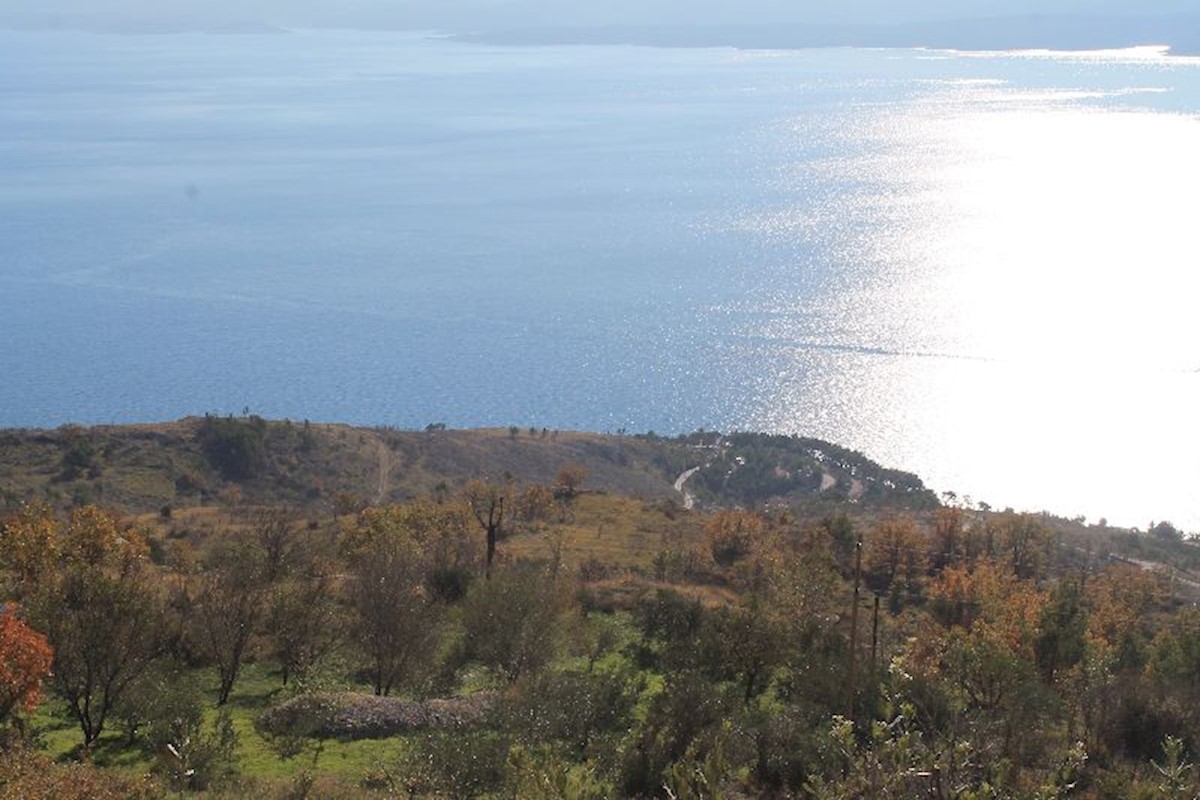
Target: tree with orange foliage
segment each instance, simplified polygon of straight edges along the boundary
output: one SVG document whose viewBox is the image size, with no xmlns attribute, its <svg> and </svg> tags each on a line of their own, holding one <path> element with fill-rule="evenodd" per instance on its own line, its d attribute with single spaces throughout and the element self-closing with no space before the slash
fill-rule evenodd
<svg viewBox="0 0 1200 800">
<path fill-rule="evenodd" d="M 875 589 L 886 592 L 891 589 L 897 578 L 903 578 L 908 585 L 914 585 L 926 567 L 928 542 L 926 537 L 909 516 L 884 518 L 872 531 L 866 539 L 865 558 L 868 581 Z"/>
<path fill-rule="evenodd" d="M 1006 513 L 988 522 L 986 535 L 989 543 L 989 554 L 1008 561 L 1012 571 L 1019 579 L 1040 578 L 1044 568 L 1051 559 L 1055 542 L 1054 533 L 1034 516 L 1021 514 Z"/>
<path fill-rule="evenodd" d="M 67 524 L 60 534 L 60 551 L 65 559 L 87 566 L 98 566 L 113 558 L 137 557 L 143 554 L 137 547 L 137 537 L 125 535 L 116 516 L 91 504 L 72 511 Z"/>
<path fill-rule="evenodd" d="M 22 597 L 28 589 L 36 587 L 39 577 L 52 568 L 58 556 L 59 534 L 58 524 L 49 505 L 36 504 L 23 504 L 18 512 L 0 523 L 0 567 L 11 581 L 11 589 L 14 596 Z"/>
<path fill-rule="evenodd" d="M 967 554 L 967 538 L 964 512 L 960 508 L 950 507 L 943 507 L 935 510 L 932 533 L 932 559 L 934 568 L 939 571 L 955 563 Z"/>
<path fill-rule="evenodd" d="M 29 627 L 21 618 L 17 607 L 11 604 L 0 607 L 0 723 L 5 722 L 16 710 L 33 711 L 40 701 L 42 682 L 49 675 L 53 660 L 53 653 L 45 636 Z"/>
<path fill-rule="evenodd" d="M 1083 724 L 1089 742 L 1100 744 L 1113 739 L 1114 733 L 1121 726 L 1113 724 L 1113 714 L 1120 712 L 1123 701 L 1128 699 L 1130 681 L 1142 671 L 1149 642 L 1154 633 L 1156 613 L 1168 607 L 1167 594 L 1162 575 L 1127 564 L 1114 564 L 1087 578 L 1082 590 L 1086 616 L 1083 660 L 1074 689 L 1078 718 Z"/>
<path fill-rule="evenodd" d="M 65 522 L 55 516 L 53 509 L 44 504 L 27 504 L 17 513 L 0 524 L 0 566 L 14 582 L 13 591 L 19 596 L 34 589 L 66 568 L 108 567 L 122 569 L 132 562 L 144 558 L 148 551 L 142 532 L 128 527 L 112 512 L 90 505 L 74 509 Z"/>
<path fill-rule="evenodd" d="M 537 528 L 551 518 L 555 508 L 555 496 L 552 488 L 543 484 L 532 484 L 521 489 L 516 496 L 513 509 L 513 517 L 530 528 Z"/>
<path fill-rule="evenodd" d="M 970 713 L 985 727 L 997 724 L 1002 755 L 1011 756 L 1020 743 L 1019 731 L 1037 715 L 1045 704 L 1037 699 L 1041 686 L 1036 665 L 1039 629 L 1045 617 L 1048 594 L 1029 580 L 1020 580 L 1006 565 L 984 560 L 969 569 L 964 565 L 946 568 L 928 587 L 935 617 L 945 626 L 939 630 L 932 625 L 910 643 L 910 661 L 913 668 L 931 678 L 943 678 L 953 689 L 959 711 Z"/>
<path fill-rule="evenodd" d="M 763 539 L 766 531 L 766 524 L 761 516 L 753 512 L 741 510 L 723 510 L 715 513 L 707 520 L 704 526 L 713 560 L 724 566 L 729 566 L 739 559 L 749 555 Z"/>
<path fill-rule="evenodd" d="M 563 466 L 559 471 L 553 483 L 553 489 L 555 494 L 569 499 L 575 496 L 586 479 L 588 474 L 587 468 L 583 465 L 571 463 Z"/>
<path fill-rule="evenodd" d="M 30 507 L 4 525 L 5 540 L 29 546 L 36 542 L 45 548 L 45 555 L 4 553 L 4 567 L 17 575 L 22 595 L 27 601 L 29 620 L 44 632 L 53 650 L 53 681 L 79 725 L 87 748 L 100 736 L 110 712 L 129 686 L 162 651 L 162 615 L 156 588 L 146 568 L 147 545 L 141 531 L 124 525 L 112 514 L 90 505 L 75 510 L 66 522 L 56 519 L 50 507 Z"/>
</svg>

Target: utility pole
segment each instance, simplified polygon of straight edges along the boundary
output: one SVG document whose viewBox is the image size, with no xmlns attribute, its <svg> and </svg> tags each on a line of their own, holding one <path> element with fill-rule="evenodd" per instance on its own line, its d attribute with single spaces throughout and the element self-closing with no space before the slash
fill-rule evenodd
<svg viewBox="0 0 1200 800">
<path fill-rule="evenodd" d="M 879 594 L 874 595 L 872 628 L 871 651 L 871 670 L 873 678 L 876 674 L 877 668 L 878 622 L 879 624 L 880 597 Z"/>
<path fill-rule="evenodd" d="M 858 616 L 858 610 L 860 594 L 861 565 L 863 545 L 861 534 L 859 534 L 856 544 L 853 594 L 847 675 L 848 693 L 849 697 L 848 701 L 852 719 L 855 715 L 856 683 L 855 669 L 856 663 Z"/>
</svg>

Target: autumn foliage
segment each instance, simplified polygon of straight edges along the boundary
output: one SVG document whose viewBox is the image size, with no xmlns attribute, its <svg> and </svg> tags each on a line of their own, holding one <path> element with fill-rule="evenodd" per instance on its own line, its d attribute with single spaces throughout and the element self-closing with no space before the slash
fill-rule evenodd
<svg viewBox="0 0 1200 800">
<path fill-rule="evenodd" d="M 0 608 L 0 722 L 7 720 L 12 713 L 18 710 L 32 711 L 40 701 L 42 684 L 50 671 L 53 659 L 52 650 L 45 636 L 29 627 L 20 617 L 17 608 L 11 604 Z"/>
</svg>

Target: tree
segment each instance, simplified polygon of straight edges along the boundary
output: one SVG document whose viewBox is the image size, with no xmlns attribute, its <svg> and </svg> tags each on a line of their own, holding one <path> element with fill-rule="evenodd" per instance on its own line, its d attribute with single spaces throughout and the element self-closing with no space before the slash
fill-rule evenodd
<svg viewBox="0 0 1200 800">
<path fill-rule="evenodd" d="M 1156 523 L 1152 522 L 1148 529 L 1147 533 L 1152 536 L 1164 542 L 1171 543 L 1180 543 L 1183 539 L 1183 532 L 1178 529 L 1168 521 L 1164 521 Z"/>
<path fill-rule="evenodd" d="M 501 571 L 489 581 L 476 582 L 463 603 L 463 622 L 469 654 L 511 682 L 538 670 L 554 658 L 560 642 L 560 613 L 562 605 L 556 585 L 544 574 L 526 566 Z"/>
<path fill-rule="evenodd" d="M 21 618 L 17 606 L 9 605 L 0 606 L 0 723 L 6 722 L 16 710 L 32 711 L 40 701 L 42 684 L 50 672 L 53 661 L 53 653 L 45 636 L 29 627 Z"/>
<path fill-rule="evenodd" d="M 1014 758 L 1037 747 L 1037 741 L 1028 735 L 1038 719 L 1051 711 L 1047 687 L 1037 676 L 1039 628 L 1047 617 L 1048 592 L 1038 588 L 1032 580 L 1018 579 L 1009 568 L 1011 563 L 981 560 L 971 569 L 964 565 L 946 569 L 928 587 L 934 616 L 945 628 L 932 625 L 911 639 L 905 661 L 914 673 L 930 681 L 944 681 L 960 714 L 965 712 L 981 732 L 990 729 L 996 732 L 985 737 L 990 744 L 998 743 L 1005 758 Z M 1058 642 L 1048 637 L 1041 646 L 1046 658 L 1064 664 L 1072 658 L 1069 632 L 1076 629 L 1070 613 L 1066 615 L 1063 630 L 1069 633 Z"/>
<path fill-rule="evenodd" d="M 542 484 L 533 484 L 523 488 L 517 495 L 512 512 L 512 517 L 530 528 L 535 528 L 549 519 L 555 507 L 555 499 L 553 491 L 550 487 Z"/>
<path fill-rule="evenodd" d="M 314 565 L 302 575 L 295 576 L 278 583 L 273 587 L 267 617 L 267 626 L 275 658 L 279 661 L 285 686 L 293 675 L 301 676 L 315 663 L 334 648 L 339 640 L 337 629 L 338 610 L 335 596 L 332 575 L 318 565 Z"/>
<path fill-rule="evenodd" d="M 271 584 L 284 577 L 294 564 L 299 553 L 301 533 L 296 521 L 296 514 L 288 509 L 266 509 L 258 513 L 253 522 L 252 535 L 259 549 L 262 560 L 263 579 Z"/>
<path fill-rule="evenodd" d="M 50 573 L 57 563 L 60 533 L 59 526 L 50 507 L 44 504 L 24 504 L 17 513 L 10 516 L 0 524 L 0 565 L 10 582 L 13 594 L 19 598 L 37 587 L 39 578 Z"/>
<path fill-rule="evenodd" d="M 1085 654 L 1085 638 L 1087 626 L 1087 617 L 1077 585 L 1071 581 L 1060 581 L 1055 587 L 1042 612 L 1038 634 L 1034 642 L 1034 650 L 1037 663 L 1047 683 L 1053 682 L 1058 675 L 1082 661 Z"/>
<path fill-rule="evenodd" d="M 386 539 L 397 536 L 411 543 L 418 558 L 425 583 L 432 596 L 442 600 L 453 601 L 461 598 L 472 578 L 479 573 L 482 561 L 479 544 L 472 531 L 475 524 L 470 508 L 466 502 L 441 502 L 419 501 L 407 504 L 368 508 L 359 514 L 353 526 L 344 530 L 340 543 L 342 551 L 353 564 L 367 557 Z"/>
<path fill-rule="evenodd" d="M 556 494 L 567 499 L 573 498 L 578 492 L 589 472 L 585 466 L 574 463 L 570 463 L 563 466 L 558 472 L 553 484 L 553 488 Z"/>
<path fill-rule="evenodd" d="M 266 465 L 267 457 L 265 444 L 267 428 L 265 420 L 256 416 L 240 419 L 231 416 L 225 418 L 206 416 L 199 431 L 199 440 L 210 462 L 227 480 L 241 482 L 257 476 Z"/>
<path fill-rule="evenodd" d="M 486 543 L 485 577 L 490 578 L 499 534 L 504 523 L 505 513 L 505 498 L 503 490 L 495 485 L 474 479 L 467 486 L 464 493 L 467 502 L 478 523 L 485 533 Z"/>
<path fill-rule="evenodd" d="M 744 703 L 749 704 L 752 699 L 765 689 L 771 670 L 783 660 L 787 636 L 786 629 L 760 599 L 752 597 L 747 604 L 735 607 L 721 607 L 707 614 L 702 634 L 711 654 L 709 666 L 718 677 L 734 679 L 741 685 Z"/>
<path fill-rule="evenodd" d="M 679 674 L 650 700 L 640 727 L 631 746 L 624 750 L 619 789 L 623 797 L 655 797 L 668 778 L 668 772 L 673 765 L 682 761 L 701 761 L 720 746 L 723 734 L 728 732 L 730 721 L 737 716 L 733 700 L 695 672 L 687 671 Z M 711 797 L 721 796 L 719 787 L 713 785 Z"/>
<path fill-rule="evenodd" d="M 210 568 L 200 576 L 194 609 L 194 635 L 200 648 L 215 666 L 218 674 L 218 704 L 223 706 L 227 702 L 247 654 L 247 648 L 263 614 L 268 587 L 263 578 L 263 567 L 258 554 L 245 546 L 227 546 L 218 551 Z"/>
<path fill-rule="evenodd" d="M 754 547 L 761 543 L 766 527 L 765 523 L 761 516 L 752 512 L 741 510 L 723 510 L 715 513 L 707 520 L 704 527 L 709 543 L 710 552 L 714 561 L 723 566 L 728 566 L 751 553 Z"/>
<path fill-rule="evenodd" d="M 47 584 L 30 607 L 54 648 L 53 681 L 83 733 L 85 747 L 90 749 L 103 731 L 110 713 L 128 688 L 164 650 L 161 605 L 142 568 L 113 572 L 98 568 L 72 567 L 56 581 Z"/>
<path fill-rule="evenodd" d="M 53 682 L 83 732 L 85 747 L 90 748 L 104 729 L 106 721 L 123 694 L 165 648 L 160 599 L 146 568 L 146 542 L 140 530 L 121 526 L 112 514 L 90 506 L 75 510 L 66 524 L 56 522 L 45 507 L 25 521 L 41 538 L 52 557 L 40 562 L 35 587 L 27 587 L 29 620 L 45 633 L 54 651 Z"/>
<path fill-rule="evenodd" d="M 988 536 L 995 550 L 995 555 L 1008 561 L 1012 571 L 1019 579 L 1038 578 L 1054 544 L 1054 536 L 1051 530 L 1031 516 L 1006 513 L 988 526 Z"/>
<path fill-rule="evenodd" d="M 59 476 L 61 480 L 72 481 L 86 474 L 90 478 L 98 477 L 101 469 L 98 459 L 100 449 L 89 431 L 75 425 L 67 425 L 60 429 L 62 435 L 61 442 L 63 450 L 61 462 L 62 471 Z"/>
<path fill-rule="evenodd" d="M 436 652 L 440 610 L 426 589 L 420 544 L 401 530 L 378 538 L 370 549 L 359 555 L 349 591 L 351 602 L 356 611 L 355 635 L 366 656 L 375 694 L 386 697 L 397 686 L 411 681 Z"/>
<path fill-rule="evenodd" d="M 891 517 L 880 522 L 866 539 L 864 558 L 868 580 L 878 591 L 889 591 L 898 577 L 911 586 L 916 583 L 926 565 L 927 540 L 910 517 Z"/>
<path fill-rule="evenodd" d="M 961 509 L 953 507 L 942 507 L 935 511 L 932 532 L 932 541 L 933 565 L 938 571 L 953 564 L 966 554 L 967 544 L 964 515 Z"/>
</svg>

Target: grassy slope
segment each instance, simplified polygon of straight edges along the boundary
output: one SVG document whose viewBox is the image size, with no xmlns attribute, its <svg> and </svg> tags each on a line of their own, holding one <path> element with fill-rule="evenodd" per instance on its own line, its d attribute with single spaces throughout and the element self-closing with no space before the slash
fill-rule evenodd
<svg viewBox="0 0 1200 800">
<path fill-rule="evenodd" d="M 255 719 L 269 705 L 287 696 L 277 672 L 264 665 L 250 664 L 245 667 L 227 706 L 238 737 L 238 765 L 243 776 L 275 782 L 293 777 L 302 767 L 313 767 L 316 773 L 353 784 L 373 770 L 393 763 L 403 745 L 403 740 L 324 741 L 314 763 L 312 754 L 303 754 L 292 760 L 284 760 L 255 727 Z M 51 698 L 44 702 L 31 722 L 31 728 L 38 733 L 47 754 L 56 759 L 65 760 L 75 757 L 81 742 L 81 735 L 77 726 L 69 720 L 62 700 Z M 155 756 L 139 746 L 129 746 L 115 723 L 100 739 L 91 757 L 98 766 L 122 769 L 138 775 L 153 769 Z M 202 670 L 201 675 L 212 683 L 211 696 L 216 697 L 216 682 L 211 670 Z M 216 717 L 217 709 L 210 708 L 208 717 Z M 364 685 L 360 690 L 369 691 Z"/>
</svg>

